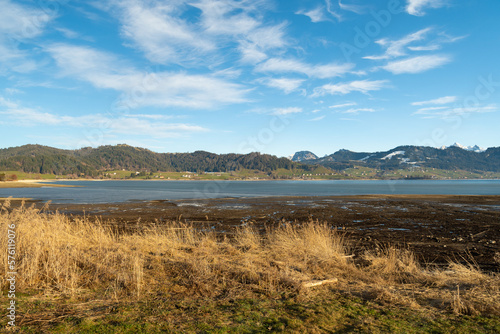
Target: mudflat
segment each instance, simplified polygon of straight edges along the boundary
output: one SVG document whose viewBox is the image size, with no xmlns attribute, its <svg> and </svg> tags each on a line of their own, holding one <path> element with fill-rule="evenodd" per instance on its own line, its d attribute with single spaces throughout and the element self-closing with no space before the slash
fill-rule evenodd
<svg viewBox="0 0 500 334">
<path fill-rule="evenodd" d="M 389 245 L 394 245 L 412 250 L 423 264 L 447 265 L 449 261 L 476 264 L 484 271 L 498 272 L 500 265 L 500 196 L 401 195 L 366 195 L 364 196 L 231 198 L 195 200 L 165 200 L 102 204 L 51 204 L 49 210 L 56 210 L 71 215 L 93 217 L 100 219 L 122 233 L 132 232 L 154 224 L 163 224 L 168 221 L 179 220 L 200 229 L 213 232 L 230 237 L 237 228 L 251 223 L 262 232 L 268 227 L 289 223 L 294 224 L 304 224 L 311 220 L 326 222 L 335 228 L 345 232 L 345 237 L 355 258 L 361 259 L 361 255 L 368 251 L 377 251 Z M 41 207 L 44 203 L 35 203 Z"/>
</svg>

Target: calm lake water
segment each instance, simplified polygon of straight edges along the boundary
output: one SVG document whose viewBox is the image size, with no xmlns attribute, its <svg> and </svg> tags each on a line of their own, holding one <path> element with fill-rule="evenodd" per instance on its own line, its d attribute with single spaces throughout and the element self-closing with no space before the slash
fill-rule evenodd
<svg viewBox="0 0 500 334">
<path fill-rule="evenodd" d="M 76 188 L 61 188 L 51 187 L 49 182 L 44 188 L 24 188 L 0 189 L 0 197 L 26 197 L 44 201 L 50 200 L 54 203 L 104 203 L 134 201 L 236 197 L 291 196 L 325 196 L 348 195 L 383 194 L 440 194 L 463 195 L 500 195 L 500 180 L 402 180 L 390 181 L 372 180 L 368 181 L 352 180 L 342 180 L 340 181 L 196 181 L 60 181 L 59 184 L 84 186 Z"/>
</svg>

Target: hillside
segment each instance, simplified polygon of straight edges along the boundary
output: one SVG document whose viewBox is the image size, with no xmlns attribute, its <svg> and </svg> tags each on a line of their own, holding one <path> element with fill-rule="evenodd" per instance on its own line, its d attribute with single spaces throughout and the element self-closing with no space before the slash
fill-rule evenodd
<svg viewBox="0 0 500 334">
<path fill-rule="evenodd" d="M 156 153 L 147 149 L 125 145 L 103 146 L 96 148 L 84 148 L 77 150 L 64 150 L 38 145 L 27 145 L 16 147 L 0 150 L 0 170 L 19 171 L 29 173 L 34 173 L 64 175 L 71 174 L 95 176 L 104 171 L 113 170 L 128 170 L 154 172 L 161 171 L 179 172 L 183 171 L 200 172 L 228 172 L 246 169 L 270 172 L 280 169 L 290 170 L 295 169 L 314 170 L 312 166 L 298 164 L 287 159 L 265 154 L 256 153 L 244 154 L 224 154 L 220 155 L 203 151 L 198 151 L 191 153 Z"/>
</svg>

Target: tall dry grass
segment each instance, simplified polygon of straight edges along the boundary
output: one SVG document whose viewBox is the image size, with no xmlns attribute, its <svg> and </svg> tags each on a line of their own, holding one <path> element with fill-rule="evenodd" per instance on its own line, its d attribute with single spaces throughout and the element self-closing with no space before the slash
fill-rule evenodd
<svg viewBox="0 0 500 334">
<path fill-rule="evenodd" d="M 423 268 L 410 251 L 387 247 L 377 253 L 367 253 L 364 258 L 366 265 L 357 265 L 350 255 L 344 235 L 326 223 L 311 221 L 300 224 L 285 224 L 261 233 L 251 225 L 239 228 L 231 237 L 219 236 L 212 232 L 206 232 L 180 222 L 172 222 L 159 226 L 143 226 L 133 233 L 117 233 L 101 221 L 92 221 L 82 218 L 71 218 L 59 213 L 51 213 L 31 207 L 9 208 L 8 202 L 3 205 L 0 215 L 0 245 L 7 245 L 7 230 L 9 225 L 16 224 L 17 244 L 16 254 L 17 290 L 31 293 L 52 294 L 77 297 L 99 295 L 103 298 L 142 298 L 148 296 L 238 297 L 256 295 L 274 295 L 285 292 L 297 294 L 306 293 L 303 282 L 338 278 L 338 283 L 330 288 L 385 302 L 417 307 L 441 307 L 457 313 L 475 314 L 479 313 L 500 314 L 500 278 L 496 275 L 483 273 L 475 267 L 451 263 L 448 269 Z M 7 255 L 0 257 L 1 285 L 6 288 Z"/>
</svg>

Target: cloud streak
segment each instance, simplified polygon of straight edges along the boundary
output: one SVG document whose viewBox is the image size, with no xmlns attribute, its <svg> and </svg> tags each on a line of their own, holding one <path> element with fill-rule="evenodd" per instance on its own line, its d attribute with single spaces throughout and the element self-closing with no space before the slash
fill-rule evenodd
<svg viewBox="0 0 500 334">
<path fill-rule="evenodd" d="M 430 100 L 422 101 L 421 101 L 410 103 L 414 106 L 433 105 L 440 105 L 452 103 L 457 101 L 457 97 L 455 96 L 444 96 L 446 97 L 442 97 Z"/>
<path fill-rule="evenodd" d="M 429 8 L 435 9 L 443 7 L 447 4 L 445 0 L 407 0 L 407 3 L 406 10 L 408 14 L 416 16 L 423 16 L 426 14 L 425 10 Z"/>
<path fill-rule="evenodd" d="M 390 62 L 382 68 L 394 74 L 414 74 L 423 72 L 442 66 L 451 62 L 451 57 L 446 55 L 429 55 L 427 56 L 418 56 Z"/>
<path fill-rule="evenodd" d="M 275 108 L 272 114 L 274 115 L 278 115 L 278 116 L 300 113 L 304 112 L 303 111 L 303 109 L 298 107 L 289 107 L 287 108 Z"/>
<path fill-rule="evenodd" d="M 411 48 L 407 46 L 414 42 L 424 40 L 427 35 L 432 29 L 430 28 L 426 28 L 413 33 L 408 35 L 398 40 L 391 40 L 385 39 L 377 40 L 376 43 L 387 49 L 384 54 L 376 56 L 365 56 L 364 59 L 379 60 L 389 59 L 393 58 L 407 55 L 406 48 Z"/>
<path fill-rule="evenodd" d="M 289 94 L 294 91 L 298 90 L 298 89 L 305 80 L 301 79 L 281 78 L 265 78 L 265 79 L 258 80 L 269 87 L 276 88 L 282 90 L 287 94 Z"/>
<path fill-rule="evenodd" d="M 254 69 L 258 72 L 285 73 L 298 73 L 303 74 L 309 77 L 318 78 L 322 79 L 336 77 L 344 75 L 352 70 L 356 66 L 352 63 L 338 64 L 336 63 L 312 65 L 293 59 L 272 58 L 263 63 L 260 64 Z"/>
<path fill-rule="evenodd" d="M 491 104 L 487 105 L 473 107 L 436 107 L 422 108 L 414 112 L 413 115 L 419 115 L 425 118 L 434 118 L 449 119 L 454 117 L 467 115 L 470 114 L 486 113 L 497 112 L 499 109 L 496 104 Z"/>
<path fill-rule="evenodd" d="M 387 80 L 362 80 L 360 81 L 354 81 L 345 83 L 331 84 L 326 84 L 322 86 L 315 89 L 311 97 L 315 97 L 327 95 L 345 95 L 354 92 L 359 92 L 367 95 L 371 91 L 376 91 L 381 89 L 387 86 L 388 82 Z"/>
<path fill-rule="evenodd" d="M 192 133 L 206 132 L 210 130 L 200 126 L 183 123 L 170 123 L 165 121 L 170 117 L 163 115 L 126 115 L 120 118 L 111 118 L 105 115 L 97 114 L 77 116 L 62 115 L 58 115 L 46 112 L 42 112 L 32 108 L 23 107 L 19 103 L 0 97 L 0 114 L 14 122 L 18 126 L 30 127 L 43 125 L 46 126 L 53 126 L 65 128 L 88 128 L 109 129 L 109 134 L 119 134 L 147 136 L 155 138 L 169 138 L 182 137 Z"/>
</svg>

